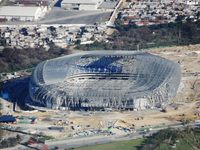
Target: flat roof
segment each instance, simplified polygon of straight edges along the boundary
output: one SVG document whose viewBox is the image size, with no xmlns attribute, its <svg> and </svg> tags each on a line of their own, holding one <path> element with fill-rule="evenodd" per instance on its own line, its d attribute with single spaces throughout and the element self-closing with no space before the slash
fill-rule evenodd
<svg viewBox="0 0 200 150">
<path fill-rule="evenodd" d="M 4 6 L 0 7 L 0 16 L 35 16 L 35 13 L 39 7 L 32 7 L 34 6 L 30 7 L 16 6 Z"/>
<path fill-rule="evenodd" d="M 62 3 L 75 4 L 97 4 L 99 0 L 63 0 Z"/>
<path fill-rule="evenodd" d="M 50 0 L 16 0 L 16 3 L 23 4 L 26 6 L 29 5 L 30 6 L 31 5 L 36 6 L 40 6 L 40 5 L 44 6 L 48 6 L 51 2 Z"/>
</svg>

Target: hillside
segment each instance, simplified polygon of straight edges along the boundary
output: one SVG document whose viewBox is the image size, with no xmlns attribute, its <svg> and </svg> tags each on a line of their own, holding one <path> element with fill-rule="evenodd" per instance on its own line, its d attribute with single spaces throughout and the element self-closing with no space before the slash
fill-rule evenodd
<svg viewBox="0 0 200 150">
<path fill-rule="evenodd" d="M 107 38 L 109 42 L 94 42 L 93 44 L 79 45 L 77 47 L 78 49 L 89 50 L 101 49 L 114 50 L 132 50 L 145 49 L 155 47 L 168 46 L 181 45 L 196 44 L 200 43 L 200 21 L 194 22 L 189 21 L 191 20 L 187 20 L 187 22 L 181 22 L 183 21 L 172 23 L 155 25 L 147 26 L 143 26 L 139 27 L 133 24 L 134 25 L 129 25 L 125 26 L 120 24 L 118 20 L 116 27 L 117 31 L 113 34 Z"/>
<path fill-rule="evenodd" d="M 44 60 L 57 57 L 62 55 L 66 55 L 70 53 L 70 51 L 61 48 L 53 47 L 54 48 L 50 48 L 47 52 L 46 50 L 41 48 L 29 49 L 16 49 L 6 48 L 1 52 L 0 53 L 0 72 L 6 72 L 18 70 L 27 68 L 35 66 L 35 65 Z"/>
</svg>

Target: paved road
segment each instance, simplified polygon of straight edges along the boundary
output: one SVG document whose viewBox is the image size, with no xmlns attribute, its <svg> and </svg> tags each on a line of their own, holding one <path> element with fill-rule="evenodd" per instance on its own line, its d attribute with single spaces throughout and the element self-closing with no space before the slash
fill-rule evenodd
<svg viewBox="0 0 200 150">
<path fill-rule="evenodd" d="M 54 8 L 50 13 L 45 16 L 43 20 L 37 22 L 40 24 L 94 24 L 96 22 L 103 22 L 108 20 L 111 13 L 111 11 L 68 11 L 56 8 Z"/>
<path fill-rule="evenodd" d="M 186 127 L 180 123 L 176 124 L 175 124 L 168 126 L 162 127 L 154 129 L 153 129 L 149 132 L 145 134 L 143 133 L 145 132 L 138 132 L 127 135 L 121 136 L 100 136 L 90 137 L 80 138 L 68 139 L 56 141 L 49 141 L 45 143 L 49 146 L 49 149 L 54 149 L 55 147 L 59 147 L 59 149 L 72 148 L 74 148 L 84 146 L 100 144 L 112 142 L 117 141 L 122 141 L 136 139 L 141 138 L 144 136 L 148 136 L 159 131 L 160 130 L 170 127 L 173 128 L 178 128 L 180 129 Z M 189 125 L 194 127 L 200 125 L 200 123 L 191 123 Z"/>
<path fill-rule="evenodd" d="M 106 33 L 107 35 L 111 35 L 114 31 L 114 29 L 109 27 L 114 27 L 115 21 L 116 19 L 118 14 L 118 10 L 119 10 L 121 5 L 126 1 L 124 0 L 120 0 L 112 13 L 112 14 L 107 24 L 108 29 L 107 27 Z"/>
</svg>

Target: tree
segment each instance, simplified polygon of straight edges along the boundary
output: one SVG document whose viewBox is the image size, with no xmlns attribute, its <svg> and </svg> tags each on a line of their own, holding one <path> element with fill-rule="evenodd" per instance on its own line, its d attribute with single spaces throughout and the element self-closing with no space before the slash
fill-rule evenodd
<svg viewBox="0 0 200 150">
<path fill-rule="evenodd" d="M 120 19 L 116 19 L 115 22 L 115 26 L 117 30 L 122 31 L 124 28 L 124 22 Z"/>
<path fill-rule="evenodd" d="M 186 17 L 183 15 L 178 15 L 176 19 L 175 20 L 176 24 L 177 22 L 178 30 L 178 42 L 177 40 L 178 43 L 177 44 L 179 45 L 181 41 L 181 30 L 183 22 L 183 19 Z"/>
<path fill-rule="evenodd" d="M 75 44 L 78 45 L 82 44 L 81 43 L 81 40 L 79 39 L 77 40 L 76 40 Z"/>
</svg>

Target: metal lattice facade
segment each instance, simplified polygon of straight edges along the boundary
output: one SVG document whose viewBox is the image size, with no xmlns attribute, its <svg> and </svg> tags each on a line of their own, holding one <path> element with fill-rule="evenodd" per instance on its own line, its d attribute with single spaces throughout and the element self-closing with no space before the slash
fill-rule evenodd
<svg viewBox="0 0 200 150">
<path fill-rule="evenodd" d="M 169 103 L 170 99 L 175 96 L 180 83 L 181 73 L 179 64 L 151 54 L 143 52 L 119 51 L 91 51 L 89 52 L 84 52 L 65 56 L 50 60 L 45 61 L 37 65 L 37 66 L 33 72 L 30 84 L 30 94 L 33 101 L 37 102 L 46 107 L 57 109 L 61 108 L 72 109 L 90 108 L 97 109 L 105 108 L 124 109 L 143 109 L 157 106 L 158 105 L 164 105 Z"/>
</svg>

